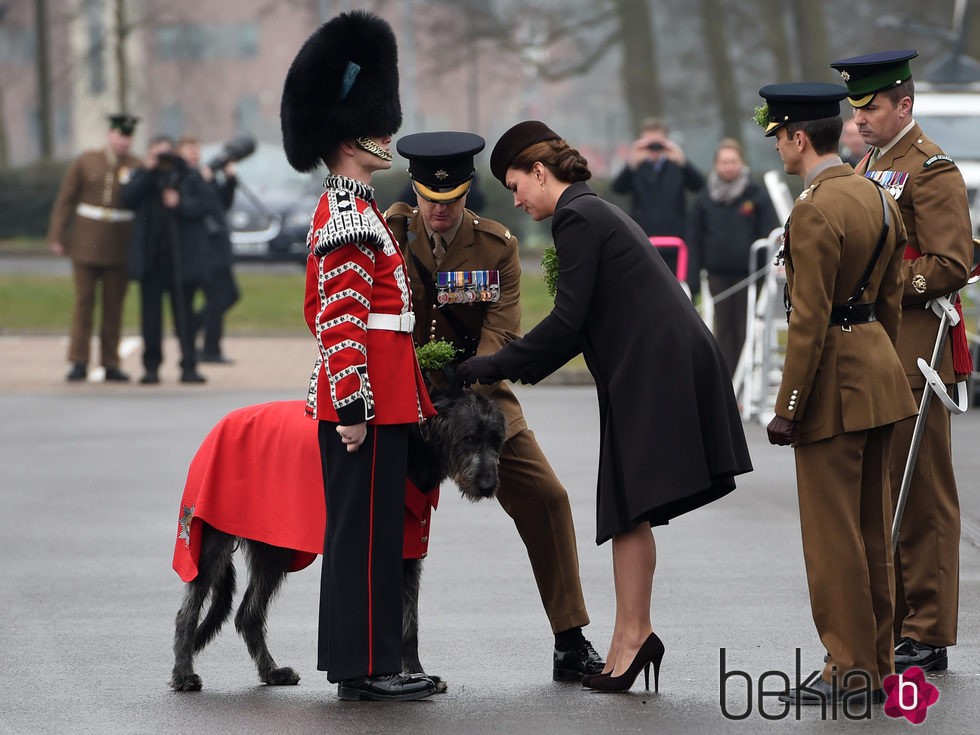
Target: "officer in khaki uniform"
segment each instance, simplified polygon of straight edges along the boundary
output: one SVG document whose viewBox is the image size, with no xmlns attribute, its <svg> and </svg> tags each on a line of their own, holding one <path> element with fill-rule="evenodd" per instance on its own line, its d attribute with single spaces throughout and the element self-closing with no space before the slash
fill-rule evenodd
<svg viewBox="0 0 980 735">
<path fill-rule="evenodd" d="M 893 424 L 917 412 L 895 347 L 901 316 L 901 264 L 906 238 L 896 202 L 879 187 L 859 176 L 836 153 L 842 123 L 839 103 L 848 93 L 840 84 L 770 84 L 759 91 L 768 103 L 767 136 L 776 136 L 776 146 L 787 173 L 802 176 L 805 187 L 789 216 L 782 253 L 787 275 L 788 332 L 784 370 L 768 435 L 772 444 L 794 444 L 804 556 L 814 622 L 829 656 L 820 678 L 781 697 L 785 701 L 822 705 L 846 689 L 883 701 L 882 679 L 893 670 L 893 572 L 889 530 L 892 517 L 888 457 Z"/>
<path fill-rule="evenodd" d="M 481 136 L 457 131 L 409 135 L 397 141 L 397 151 L 411 163 L 409 169 L 419 206 L 397 203 L 385 213 L 386 220 L 406 254 L 411 280 L 413 308 L 417 316 L 415 343 L 444 338 L 456 345 L 458 362 L 475 354 L 491 354 L 520 333 L 520 264 L 517 239 L 501 224 L 478 216 L 465 208 L 466 195 L 475 172 L 473 158 L 486 144 Z M 557 680 L 579 680 L 583 675 L 601 672 L 604 664 L 580 630 L 589 620 L 581 588 L 573 522 L 567 494 L 527 426 L 519 402 L 505 383 L 473 388 L 494 397 L 507 419 L 506 441 L 500 457 L 498 501 L 512 518 L 525 544 L 546 613 L 556 636 L 553 677 Z"/>
<path fill-rule="evenodd" d="M 931 360 L 940 320 L 926 305 L 930 299 L 956 292 L 966 284 L 971 269 L 973 253 L 971 224 L 965 183 L 955 163 L 923 133 L 912 117 L 914 90 L 909 60 L 918 54 L 913 50 L 898 50 L 844 59 L 831 64 L 845 80 L 858 129 L 872 148 L 856 169 L 883 184 L 897 200 L 909 235 L 903 267 L 903 315 L 897 348 L 917 403 L 921 400 L 926 380 L 916 365 L 917 358 Z M 956 644 L 960 524 L 959 507 L 951 454 L 950 414 L 939 400 L 931 401 L 901 524 L 896 555 L 895 667 L 898 672 L 914 665 L 927 671 L 947 669 L 947 647 Z M 947 340 L 938 372 L 948 387 L 973 371 L 962 319 Z M 893 504 L 898 498 L 915 423 L 914 418 L 896 425 L 892 450 L 891 471 Z"/>
<path fill-rule="evenodd" d="M 140 160 L 128 153 L 138 118 L 124 113 L 109 116 L 110 127 L 106 148 L 85 152 L 72 163 L 66 173 L 51 214 L 48 235 L 49 248 L 58 255 L 67 255 L 72 261 L 75 297 L 68 357 L 72 366 L 66 377 L 70 382 L 83 381 L 87 375 L 97 284 L 101 283 L 102 292 L 100 341 L 101 361 L 107 381 L 127 382 L 130 377 L 120 370 L 118 350 L 124 299 L 128 283 L 127 263 L 129 239 L 134 218 L 133 211 L 121 208 L 119 201 L 120 189 L 129 179 L 131 172 L 142 164 Z"/>
</svg>

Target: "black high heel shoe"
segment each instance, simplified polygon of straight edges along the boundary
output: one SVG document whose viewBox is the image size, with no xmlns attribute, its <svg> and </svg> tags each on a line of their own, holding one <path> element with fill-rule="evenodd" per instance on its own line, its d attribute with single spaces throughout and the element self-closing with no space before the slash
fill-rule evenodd
<svg viewBox="0 0 980 735">
<path fill-rule="evenodd" d="M 628 691 L 633 685 L 642 668 L 645 678 L 645 688 L 649 691 L 649 671 L 652 663 L 654 670 L 655 693 L 659 691 L 659 669 L 665 650 L 664 645 L 655 633 L 651 633 L 641 646 L 626 671 L 621 676 L 613 676 L 609 674 L 594 678 L 588 686 L 593 689 L 600 691 L 619 692 Z"/>
<path fill-rule="evenodd" d="M 612 672 L 601 672 L 601 673 L 585 675 L 582 678 L 581 682 L 583 687 L 588 688 L 592 688 L 593 683 L 599 679 L 609 677 Z"/>
</svg>

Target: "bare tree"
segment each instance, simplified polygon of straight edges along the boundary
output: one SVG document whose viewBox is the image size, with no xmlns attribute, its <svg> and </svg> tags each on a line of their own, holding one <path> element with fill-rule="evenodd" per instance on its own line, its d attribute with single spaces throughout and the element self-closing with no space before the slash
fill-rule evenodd
<svg viewBox="0 0 980 735">
<path fill-rule="evenodd" d="M 824 5 L 810 0 L 793 0 L 791 12 L 796 31 L 796 38 L 800 61 L 800 71 L 803 78 L 812 81 L 831 79 L 831 71 L 829 67 L 830 55 L 827 34 L 827 25 Z"/>
<path fill-rule="evenodd" d="M 700 0 L 701 20 L 705 44 L 708 54 L 710 74 L 722 124 L 723 135 L 742 141 L 742 122 L 746 116 L 740 111 L 734 71 L 730 58 L 727 34 L 727 21 L 721 0 Z"/>
<path fill-rule="evenodd" d="M 786 30 L 785 3 L 781 0 L 757 0 L 759 18 L 764 19 L 766 30 L 766 47 L 772 58 L 772 79 L 786 81 L 792 78 L 799 72 L 790 52 L 790 40 Z"/>
<path fill-rule="evenodd" d="M 40 150 L 40 159 L 47 160 L 52 159 L 54 147 L 53 142 L 50 73 L 48 57 L 48 17 L 46 0 L 35 0 L 35 19 L 37 31 L 36 59 L 37 67 L 37 79 Z"/>
<path fill-rule="evenodd" d="M 636 134 L 640 129 L 643 118 L 653 115 L 662 116 L 664 108 L 659 66 L 657 58 L 657 46 L 653 19 L 646 0 L 615 0 L 615 8 L 619 23 L 619 37 L 622 47 L 622 77 L 625 96 L 633 129 Z"/>
</svg>

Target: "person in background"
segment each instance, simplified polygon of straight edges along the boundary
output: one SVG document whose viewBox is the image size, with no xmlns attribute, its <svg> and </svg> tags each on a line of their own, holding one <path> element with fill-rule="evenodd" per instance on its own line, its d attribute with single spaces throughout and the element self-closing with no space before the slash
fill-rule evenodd
<svg viewBox="0 0 980 735">
<path fill-rule="evenodd" d="M 648 236 L 672 236 L 687 241 L 687 193 L 700 191 L 705 183 L 704 177 L 691 163 L 678 143 L 670 138 L 667 126 L 660 118 L 648 118 L 643 121 L 639 137 L 632 143 L 626 164 L 611 183 L 612 192 L 631 195 L 631 215 Z M 676 249 L 658 249 L 671 271 L 676 274 L 678 255 Z"/>
<path fill-rule="evenodd" d="M 194 312 L 191 318 L 193 345 L 197 348 L 197 334 L 203 330 L 203 349 L 196 354 L 200 363 L 229 364 L 233 362 L 222 353 L 221 342 L 224 331 L 224 314 L 240 299 L 240 293 L 232 271 L 233 261 L 232 245 L 225 212 L 232 206 L 237 185 L 237 167 L 235 161 L 230 161 L 217 171 L 201 163 L 201 148 L 199 140 L 195 137 L 184 136 L 178 143 L 178 151 L 190 167 L 199 171 L 207 184 L 209 199 L 204 224 L 208 239 L 206 276 L 202 288 L 205 301 L 202 309 Z"/>
<path fill-rule="evenodd" d="M 160 384 L 159 369 L 163 361 L 163 294 L 168 292 L 174 324 L 180 347 L 180 383 L 202 384 L 207 380 L 197 372 L 197 363 L 189 328 L 195 293 L 204 278 L 207 240 L 203 224 L 209 198 L 205 181 L 174 150 L 173 142 L 168 136 L 160 135 L 151 139 L 144 165 L 135 171 L 121 193 L 123 204 L 136 210 L 136 221 L 130 245 L 129 276 L 140 283 L 141 303 L 141 328 L 144 344 L 142 385 Z"/>
<path fill-rule="evenodd" d="M 128 114 L 110 114 L 106 146 L 102 149 L 86 151 L 68 167 L 52 211 L 47 238 L 51 252 L 71 259 L 75 294 L 68 357 L 71 367 L 65 378 L 71 383 L 87 379 L 97 287 L 101 286 L 100 359 L 108 382 L 127 382 L 131 378 L 120 369 L 119 347 L 124 300 L 128 284 L 127 267 L 128 249 L 135 214 L 120 202 L 120 191 L 141 161 L 129 153 L 134 132 L 139 118 Z"/>
<path fill-rule="evenodd" d="M 690 258 L 689 285 L 693 296 L 699 292 L 701 269 L 708 273 L 708 286 L 715 301 L 713 332 L 721 348 L 730 371 L 733 376 L 744 345 L 747 325 L 747 283 L 718 301 L 717 296 L 733 288 L 762 266 L 762 262 L 750 263 L 750 247 L 758 239 L 767 237 L 778 224 L 774 209 L 765 188 L 750 179 L 750 171 L 745 162 L 741 145 L 733 139 L 725 138 L 718 145 L 706 186 L 698 195 L 693 206 L 688 239 Z"/>
<path fill-rule="evenodd" d="M 372 173 L 391 168 L 390 142 L 402 119 L 398 90 L 397 43 L 388 22 L 364 10 L 334 16 L 308 38 L 290 65 L 283 88 L 280 114 L 286 159 L 297 171 L 310 172 L 323 162 L 329 170 L 310 227 L 304 314 L 319 351 L 307 395 L 306 413 L 317 422 L 327 518 L 321 579 L 317 666 L 337 688 L 341 700 L 406 701 L 431 696 L 437 688 L 429 677 L 402 673 L 403 542 L 409 430 L 435 414 L 422 378 L 412 339 L 414 316 L 405 258 L 383 220 L 371 187 Z"/>
<path fill-rule="evenodd" d="M 457 359 L 494 352 L 521 330 L 520 282 L 521 270 L 517 238 L 502 224 L 477 215 L 467 207 L 475 175 L 474 156 L 486 146 L 483 137 L 470 133 L 447 131 L 409 135 L 398 140 L 397 151 L 408 160 L 416 206 L 398 202 L 384 214 L 408 259 L 416 321 L 415 342 L 420 345 L 430 340 L 447 339 L 459 349 Z M 574 527 L 568 495 L 527 425 L 518 399 L 507 386 L 501 383 L 476 389 L 495 399 L 507 420 L 504 448 L 500 454 L 498 500 L 502 508 L 511 516 L 526 547 L 540 595 L 554 634 L 553 679 L 578 682 L 584 675 L 601 673 L 604 663 L 581 631 L 589 619 L 582 591 Z M 486 286 L 473 292 L 475 300 L 451 297 L 469 295 L 451 285 L 481 279 Z M 439 305 L 439 292 L 449 301 Z"/>
<path fill-rule="evenodd" d="M 847 163 L 856 168 L 858 164 L 868 151 L 868 147 L 861 134 L 855 121 L 852 116 L 846 116 L 843 121 L 843 126 L 840 139 L 840 154 L 842 159 Z"/>
<path fill-rule="evenodd" d="M 639 673 L 653 666 L 656 690 L 664 647 L 651 622 L 651 596 L 657 553 L 651 528 L 721 498 L 735 489 L 734 477 L 752 469 L 731 381 L 721 351 L 682 287 L 652 248 L 643 230 L 618 208 L 597 197 L 586 182 L 592 175 L 583 156 L 543 123 L 531 120 L 515 125 L 499 139 L 491 155 L 491 172 L 513 195 L 514 203 L 537 221 L 550 218 L 559 264 L 554 310 L 524 337 L 511 340 L 498 351 L 469 358 L 456 371 L 463 383 L 492 383 L 506 378 L 535 384 L 581 352 L 595 381 L 598 395 L 600 436 L 596 544 L 611 540 L 616 600 L 615 624 L 603 674 L 583 677 L 583 685 L 596 690 L 628 692 Z"/>
</svg>

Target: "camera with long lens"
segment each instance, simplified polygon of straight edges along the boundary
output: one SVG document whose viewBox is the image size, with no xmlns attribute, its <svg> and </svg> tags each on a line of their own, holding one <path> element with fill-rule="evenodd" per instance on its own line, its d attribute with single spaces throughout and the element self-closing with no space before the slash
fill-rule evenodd
<svg viewBox="0 0 980 735">
<path fill-rule="evenodd" d="M 251 155 L 256 150 L 256 141 L 254 137 L 244 134 L 240 134 L 224 144 L 222 151 L 210 160 L 206 165 L 213 171 L 218 171 L 224 169 L 229 163 L 241 161 Z"/>
</svg>

